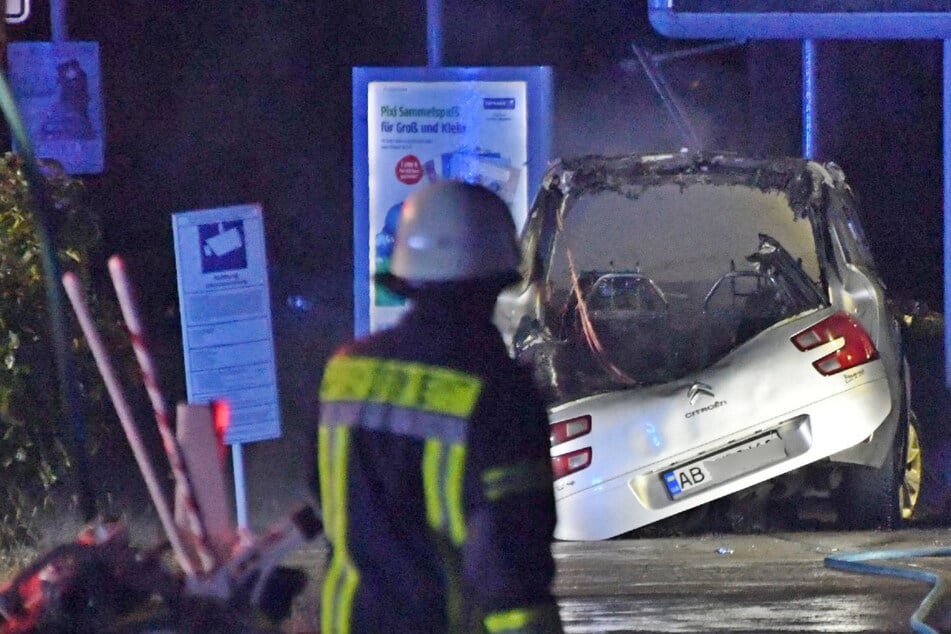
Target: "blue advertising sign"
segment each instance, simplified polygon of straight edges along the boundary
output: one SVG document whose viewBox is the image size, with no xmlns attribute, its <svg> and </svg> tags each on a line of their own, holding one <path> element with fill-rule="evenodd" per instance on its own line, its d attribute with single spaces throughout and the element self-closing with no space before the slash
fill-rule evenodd
<svg viewBox="0 0 951 634">
<path fill-rule="evenodd" d="M 403 200 L 413 191 L 441 179 L 455 179 L 482 184 L 496 192 L 508 204 L 517 227 L 524 225 L 530 198 L 535 193 L 550 156 L 552 70 L 548 67 L 496 67 L 492 68 L 353 68 L 354 218 L 354 326 L 356 337 L 392 325 L 406 309 L 401 298 L 370 282 L 376 273 L 387 271 L 399 211 Z"/>
<path fill-rule="evenodd" d="M 660 33 L 673 38 L 750 39 L 951 39 L 951 4 L 946 0 L 648 0 L 648 16 L 653 27 Z"/>
<path fill-rule="evenodd" d="M 58 160 L 67 174 L 98 174 L 104 170 L 104 110 L 102 96 L 98 42 L 10 42 L 7 51 L 11 89 L 38 158 Z"/>
</svg>

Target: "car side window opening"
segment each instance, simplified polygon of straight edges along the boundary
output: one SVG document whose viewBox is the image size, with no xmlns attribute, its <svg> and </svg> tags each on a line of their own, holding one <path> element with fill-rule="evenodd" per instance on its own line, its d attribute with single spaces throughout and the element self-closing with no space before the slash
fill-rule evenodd
<svg viewBox="0 0 951 634">
<path fill-rule="evenodd" d="M 844 200 L 835 200 L 829 206 L 828 218 L 831 223 L 836 227 L 846 259 L 851 264 L 867 268 L 874 271 L 876 268 L 870 246 L 859 218 L 858 211 L 855 206 Z"/>
</svg>

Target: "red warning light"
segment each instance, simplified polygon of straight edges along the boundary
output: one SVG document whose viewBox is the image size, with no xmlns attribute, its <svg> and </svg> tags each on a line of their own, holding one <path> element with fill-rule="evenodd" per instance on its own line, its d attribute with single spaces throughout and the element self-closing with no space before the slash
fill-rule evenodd
<svg viewBox="0 0 951 634">
<path fill-rule="evenodd" d="M 231 422 L 230 405 L 226 400 L 216 400 L 211 403 L 214 427 L 220 456 L 223 457 L 225 449 L 224 439 Z"/>
</svg>

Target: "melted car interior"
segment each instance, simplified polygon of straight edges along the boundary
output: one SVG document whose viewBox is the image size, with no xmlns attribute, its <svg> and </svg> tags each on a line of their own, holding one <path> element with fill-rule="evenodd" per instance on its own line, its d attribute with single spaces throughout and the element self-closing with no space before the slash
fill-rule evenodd
<svg viewBox="0 0 951 634">
<path fill-rule="evenodd" d="M 802 312 L 826 305 L 820 279 L 815 240 L 809 219 L 797 217 L 783 194 L 744 186 L 697 183 L 656 185 L 631 193 L 599 188 L 565 196 L 560 202 L 560 221 L 551 235 L 539 241 L 551 247 L 542 257 L 546 292 L 538 326 L 550 336 L 534 341 L 545 350 L 531 350 L 537 368 L 541 368 L 556 400 L 627 386 L 665 382 L 707 367 L 775 323 Z"/>
</svg>

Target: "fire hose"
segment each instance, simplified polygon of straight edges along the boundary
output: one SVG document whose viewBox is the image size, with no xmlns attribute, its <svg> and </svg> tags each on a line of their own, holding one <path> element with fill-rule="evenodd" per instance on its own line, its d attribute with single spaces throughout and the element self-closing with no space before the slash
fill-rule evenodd
<svg viewBox="0 0 951 634">
<path fill-rule="evenodd" d="M 868 562 L 888 560 L 904 560 L 916 558 L 947 556 L 951 555 L 951 548 L 937 548 L 877 550 L 829 555 L 824 560 L 825 566 L 833 569 L 862 574 L 892 576 L 930 584 L 932 588 L 921 602 L 909 621 L 913 631 L 919 634 L 938 634 L 938 631 L 925 623 L 931 610 L 947 592 L 947 585 L 939 574 L 929 570 L 912 568 L 907 566 L 873 564 Z"/>
</svg>

